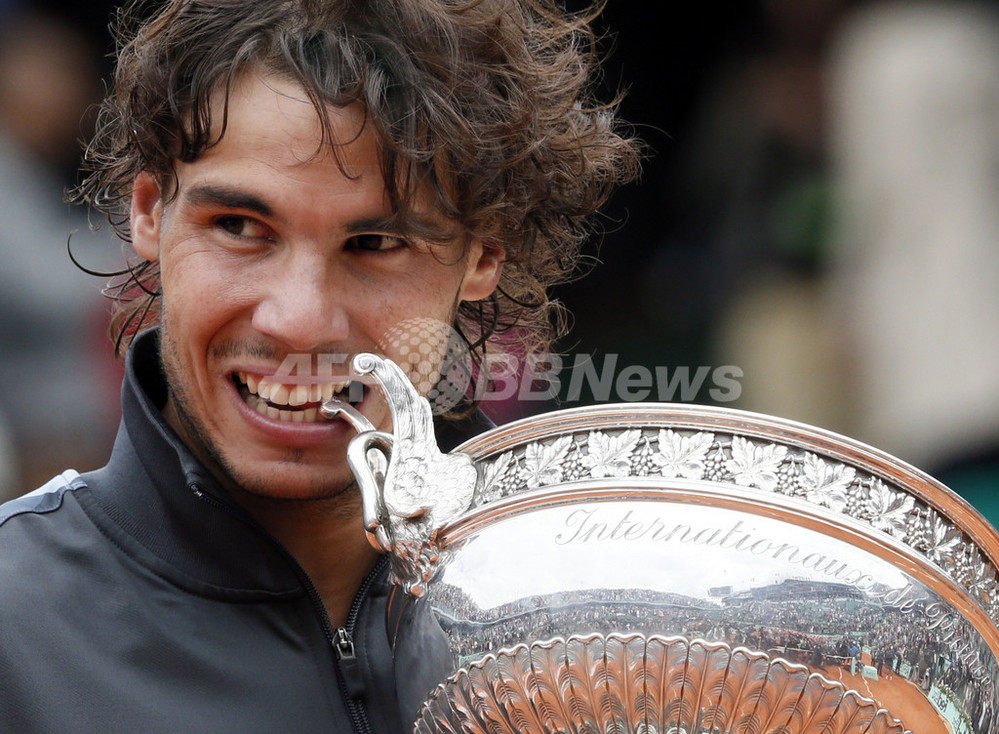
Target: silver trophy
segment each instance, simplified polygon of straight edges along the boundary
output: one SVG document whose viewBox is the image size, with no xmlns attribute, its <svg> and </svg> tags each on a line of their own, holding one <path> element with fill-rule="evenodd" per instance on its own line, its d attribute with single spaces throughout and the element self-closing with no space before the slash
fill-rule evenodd
<svg viewBox="0 0 999 734">
<path fill-rule="evenodd" d="M 491 430 L 444 455 L 435 443 L 430 406 L 393 362 L 366 353 L 354 359 L 353 370 L 379 383 L 393 411 L 393 433 L 378 432 L 360 416 L 345 416 L 359 429 L 348 456 L 363 495 L 367 530 L 374 545 L 391 555 L 395 584 L 388 620 L 395 653 L 401 705 L 414 716 L 413 732 L 421 734 L 806 734 L 876 733 L 961 734 L 998 732 L 999 533 L 962 499 L 925 474 L 879 451 L 838 435 L 781 419 L 727 409 L 671 404 L 616 404 L 548 413 Z M 328 413 L 351 408 L 329 403 Z"/>
</svg>

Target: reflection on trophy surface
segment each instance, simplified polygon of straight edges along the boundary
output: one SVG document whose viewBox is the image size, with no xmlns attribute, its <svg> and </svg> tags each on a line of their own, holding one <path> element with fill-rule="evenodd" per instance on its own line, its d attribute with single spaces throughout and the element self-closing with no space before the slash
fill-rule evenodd
<svg viewBox="0 0 999 734">
<path fill-rule="evenodd" d="M 392 555 L 398 588 L 389 610 L 401 703 L 414 716 L 414 732 L 586 734 L 916 732 L 923 734 L 998 732 L 996 701 L 999 602 L 996 579 L 999 534 L 962 500 L 934 480 L 885 454 L 831 433 L 774 418 L 731 410 L 667 404 L 627 404 L 554 412 L 495 429 L 444 455 L 434 444 L 430 408 L 391 361 L 361 354 L 353 369 L 378 381 L 393 408 L 393 434 L 364 431 L 352 442 L 349 457 L 365 501 L 365 521 L 372 541 Z"/>
</svg>

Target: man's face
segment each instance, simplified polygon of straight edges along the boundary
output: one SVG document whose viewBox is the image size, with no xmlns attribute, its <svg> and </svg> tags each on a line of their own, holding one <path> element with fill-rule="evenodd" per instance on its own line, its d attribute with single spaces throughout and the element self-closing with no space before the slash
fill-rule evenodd
<svg viewBox="0 0 999 734">
<path fill-rule="evenodd" d="M 415 317 L 450 323 L 459 301 L 486 298 L 495 287 L 500 267 L 496 257 L 474 242 L 466 254 L 453 248 L 403 240 L 383 225 L 390 218 L 374 135 L 362 125 L 363 111 L 355 107 L 331 110 L 346 176 L 328 148 L 320 148 L 321 132 L 315 111 L 295 83 L 249 73 L 231 95 L 227 130 L 221 142 L 193 163 L 177 163 L 177 196 L 165 199 L 151 176 L 140 175 L 134 189 L 131 224 L 138 254 L 161 265 L 163 361 L 171 391 L 166 418 L 198 456 L 221 477 L 258 496 L 293 499 L 317 499 L 335 496 L 353 480 L 345 461 L 346 446 L 355 433 L 345 422 L 323 420 L 315 406 L 337 388 L 332 377 L 345 375 L 346 355 L 379 350 L 378 343 L 392 327 Z M 379 429 L 391 427 L 387 405 L 368 390 L 359 410 Z M 280 379 L 290 366 L 312 365 L 316 382 L 301 393 L 294 379 Z"/>
</svg>

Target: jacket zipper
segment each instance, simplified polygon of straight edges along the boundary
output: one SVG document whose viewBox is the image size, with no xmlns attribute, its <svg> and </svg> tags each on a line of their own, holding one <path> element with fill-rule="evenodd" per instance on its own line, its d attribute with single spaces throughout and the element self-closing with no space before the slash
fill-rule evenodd
<svg viewBox="0 0 999 734">
<path fill-rule="evenodd" d="M 363 734 L 372 734 L 371 726 L 366 712 L 358 696 L 353 695 L 345 678 L 343 667 L 352 667 L 357 663 L 353 637 L 360 611 L 372 585 L 379 576 L 388 560 L 383 555 L 363 580 L 352 602 L 345 625 L 336 629 L 333 633 L 333 644 L 337 657 L 341 664 L 339 679 L 341 684 L 341 691 L 355 730 Z M 325 609 L 320 600 L 320 605 L 329 625 Z M 356 671 L 351 670 L 351 674 L 357 674 Z"/>
<path fill-rule="evenodd" d="M 335 678 L 355 734 L 374 734 L 367 715 L 357 696 L 352 695 L 343 670 L 344 664 L 356 663 L 356 653 L 353 641 L 353 632 L 364 600 L 374 581 L 389 559 L 382 557 L 364 579 L 352 602 L 345 626 L 334 630 L 319 592 L 309 576 L 289 551 L 251 517 L 242 514 L 204 490 L 195 482 L 190 485 L 190 489 L 196 496 L 250 526 L 270 540 L 290 564 L 305 589 L 328 643 L 334 651 L 338 664 L 335 668 Z"/>
</svg>

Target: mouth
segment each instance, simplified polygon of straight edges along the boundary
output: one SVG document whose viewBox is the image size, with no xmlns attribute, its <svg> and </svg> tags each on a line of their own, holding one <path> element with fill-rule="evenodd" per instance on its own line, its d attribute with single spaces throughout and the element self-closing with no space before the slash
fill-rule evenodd
<svg viewBox="0 0 999 734">
<path fill-rule="evenodd" d="M 356 404 L 362 401 L 365 389 L 362 383 L 350 381 L 309 384 L 285 384 L 264 376 L 259 376 L 243 372 L 235 372 L 232 378 L 238 392 L 249 408 L 270 419 L 297 423 L 314 423 L 328 420 L 320 412 L 321 405 L 334 397 L 345 403 Z"/>
</svg>

